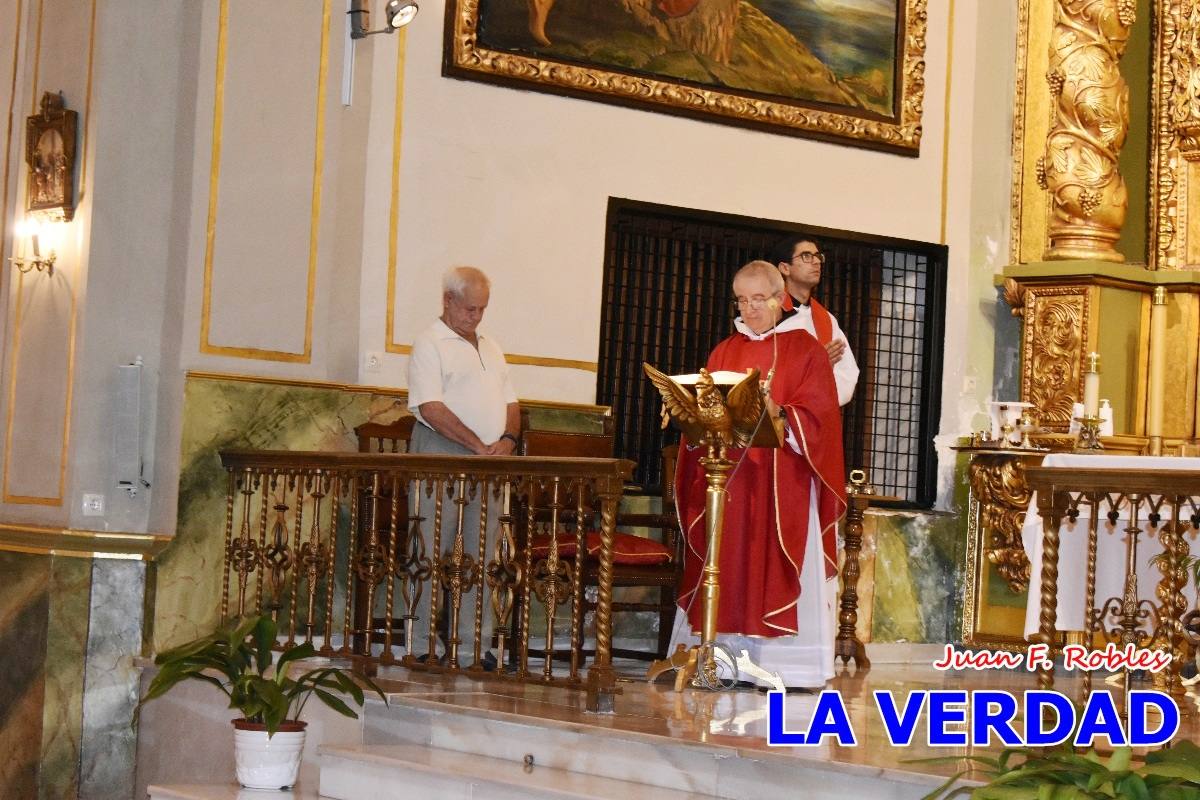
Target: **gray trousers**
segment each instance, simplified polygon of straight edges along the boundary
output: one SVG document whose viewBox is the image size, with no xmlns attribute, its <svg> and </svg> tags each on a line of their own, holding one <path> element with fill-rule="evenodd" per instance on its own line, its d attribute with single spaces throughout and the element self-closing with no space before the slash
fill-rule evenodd
<svg viewBox="0 0 1200 800">
<path fill-rule="evenodd" d="M 427 556 L 432 559 L 452 557 L 456 538 L 461 524 L 464 564 L 468 558 L 477 565 L 476 577 L 483 575 L 495 543 L 499 525 L 501 499 L 490 494 L 488 498 L 485 550 L 480 563 L 479 541 L 483 486 L 477 486 L 473 498 L 467 485 L 468 502 L 464 505 L 455 502 L 459 489 L 456 479 L 446 480 L 442 490 L 441 521 L 439 553 L 433 551 L 437 492 L 435 483 L 432 495 L 426 496 L 426 484 L 419 487 L 418 513 L 422 517 L 421 526 Z M 456 636 L 459 641 L 458 657 L 460 664 L 468 665 L 472 662 L 475 635 L 476 605 L 480 587 L 463 585 Z M 470 451 L 419 422 L 414 426 L 409 452 L 430 454 L 471 455 Z M 414 640 L 409 649 L 409 653 L 422 654 L 429 650 L 429 626 L 432 580 L 425 584 L 415 610 L 416 618 Z M 451 620 L 451 595 L 450 588 L 443 579 L 439 593 L 438 637 L 446 648 Z M 491 600 L 485 581 L 483 592 L 482 653 L 490 648 L 494 624 Z"/>
</svg>

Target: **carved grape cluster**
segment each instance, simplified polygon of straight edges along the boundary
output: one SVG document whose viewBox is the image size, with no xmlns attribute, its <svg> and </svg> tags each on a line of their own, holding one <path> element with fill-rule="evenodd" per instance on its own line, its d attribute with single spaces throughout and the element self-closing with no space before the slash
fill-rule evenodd
<svg viewBox="0 0 1200 800">
<path fill-rule="evenodd" d="M 1085 217 L 1090 217 L 1095 210 L 1100 206 L 1101 201 L 1101 197 L 1099 193 L 1086 189 L 1080 191 L 1078 198 L 1082 212 Z"/>
<path fill-rule="evenodd" d="M 1065 77 L 1062 72 L 1057 69 L 1046 74 L 1046 78 L 1049 88 L 1052 97 L 1058 97 L 1062 92 L 1065 81 Z"/>
<path fill-rule="evenodd" d="M 1035 169 L 1037 183 L 1040 188 L 1044 189 L 1048 188 L 1046 165 L 1045 156 L 1041 156 L 1036 160 Z"/>
<path fill-rule="evenodd" d="M 1122 25 L 1128 27 L 1133 25 L 1136 20 L 1136 0 L 1118 0 L 1117 8 L 1118 18 Z"/>
</svg>

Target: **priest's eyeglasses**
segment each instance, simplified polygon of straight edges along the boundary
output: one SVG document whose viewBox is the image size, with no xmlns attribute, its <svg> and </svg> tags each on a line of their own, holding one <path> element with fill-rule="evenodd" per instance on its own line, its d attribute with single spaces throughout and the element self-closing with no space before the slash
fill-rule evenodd
<svg viewBox="0 0 1200 800">
<path fill-rule="evenodd" d="M 743 309 L 747 308 L 755 310 L 760 310 L 765 307 L 772 297 L 755 296 L 750 298 L 737 298 L 734 302 L 735 307 L 739 309 Z"/>
<path fill-rule="evenodd" d="M 804 263 L 809 264 L 814 262 L 819 263 L 824 263 L 826 259 L 825 253 L 819 252 L 804 252 L 794 255 L 792 259 L 794 263 L 797 259 Z"/>
</svg>

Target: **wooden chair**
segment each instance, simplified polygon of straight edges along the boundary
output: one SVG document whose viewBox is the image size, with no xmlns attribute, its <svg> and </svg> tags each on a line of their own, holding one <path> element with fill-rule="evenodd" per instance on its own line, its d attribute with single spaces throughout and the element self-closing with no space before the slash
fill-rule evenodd
<svg viewBox="0 0 1200 800">
<path fill-rule="evenodd" d="M 414 416 L 404 416 L 390 423 L 367 422 L 354 428 L 360 453 L 407 454 L 416 420 Z M 368 586 L 355 576 L 354 603 L 354 624 L 353 651 L 365 655 L 367 627 L 371 629 L 373 642 L 381 642 L 387 629 L 387 620 L 382 617 L 375 617 L 366 606 L 368 598 Z M 391 500 L 390 486 L 385 486 L 381 493 L 380 505 L 381 513 L 376 528 L 379 541 L 388 548 L 391 540 L 390 516 Z M 359 541 L 361 546 L 369 524 L 370 498 L 370 487 L 364 487 L 359 491 L 360 522 Z M 401 535 L 406 534 L 411 520 L 407 487 L 402 486 L 403 496 L 399 499 Z M 392 619 L 391 623 L 394 642 L 402 642 L 404 635 L 403 619 Z"/>
<path fill-rule="evenodd" d="M 415 416 L 404 416 L 390 423 L 367 422 L 354 428 L 358 443 L 358 451 L 364 453 L 374 452 L 379 453 L 407 453 L 416 420 Z"/>
<path fill-rule="evenodd" d="M 616 522 L 618 529 L 614 542 L 613 587 L 651 587 L 658 590 L 658 602 L 613 602 L 612 612 L 655 611 L 659 614 L 659 630 L 656 651 L 648 652 L 619 648 L 611 650 L 614 656 L 647 660 L 666 657 L 675 616 L 677 590 L 682 574 L 682 542 L 675 513 L 673 487 L 677 446 L 669 446 L 663 450 L 663 510 L 659 513 L 619 513 Z M 521 454 L 530 457 L 578 457 L 609 458 L 613 456 L 614 437 L 611 433 L 591 434 L 527 430 L 522 435 Z M 598 564 L 599 532 L 594 529 L 584 534 L 588 555 L 584 565 L 583 581 L 585 586 L 598 586 Z M 545 557 L 549 551 L 549 535 L 533 533 L 534 558 Z M 623 531 L 631 527 L 658 529 L 662 533 L 659 541 Z M 573 559 L 575 543 L 573 538 L 560 540 L 560 556 Z M 518 514 L 518 532 L 522 546 L 529 533 L 523 530 L 528 518 L 526 514 Z M 546 517 L 546 510 L 537 508 L 540 499 L 534 497 L 535 519 Z M 587 602 L 585 610 L 594 609 L 594 603 Z"/>
</svg>

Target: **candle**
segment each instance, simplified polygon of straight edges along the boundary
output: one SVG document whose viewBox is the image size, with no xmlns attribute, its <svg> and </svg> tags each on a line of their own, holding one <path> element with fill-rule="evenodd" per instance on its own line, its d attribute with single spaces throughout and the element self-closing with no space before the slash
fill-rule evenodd
<svg viewBox="0 0 1200 800">
<path fill-rule="evenodd" d="M 1167 310 L 1165 286 L 1155 288 L 1151 310 L 1149 377 L 1148 381 L 1147 420 L 1146 430 L 1149 437 L 1161 437 L 1163 432 L 1163 411 L 1165 379 L 1165 359 Z"/>
<path fill-rule="evenodd" d="M 1098 417 L 1099 405 L 1099 375 L 1098 370 L 1099 354 L 1094 352 L 1088 354 L 1089 362 L 1089 368 L 1084 377 L 1084 417 Z"/>
</svg>

